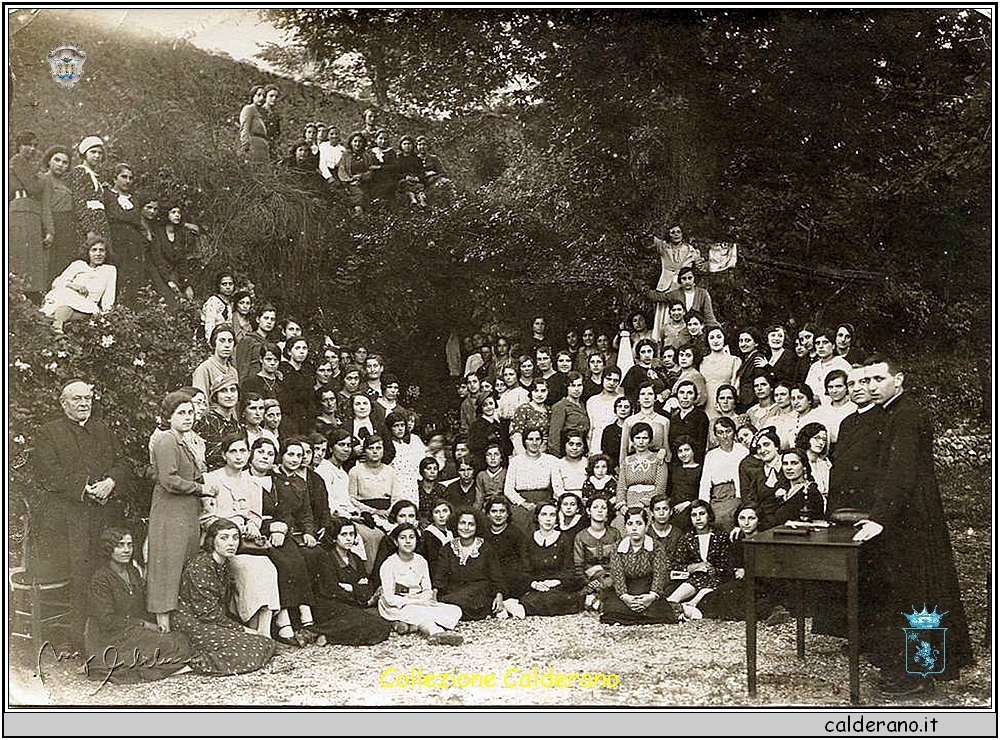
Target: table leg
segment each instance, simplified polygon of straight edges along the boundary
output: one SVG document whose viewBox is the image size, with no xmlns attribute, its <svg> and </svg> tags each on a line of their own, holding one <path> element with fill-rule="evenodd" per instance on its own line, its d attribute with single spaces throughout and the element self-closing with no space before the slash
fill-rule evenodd
<svg viewBox="0 0 1000 740">
<path fill-rule="evenodd" d="M 859 636 L 858 557 L 857 550 L 852 550 L 848 556 L 847 581 L 848 640 L 849 656 L 850 696 L 850 703 L 856 707 L 859 703 Z"/>
<path fill-rule="evenodd" d="M 745 547 L 745 558 L 746 644 L 746 657 L 748 694 L 750 698 L 756 698 L 756 596 L 754 571 L 755 573 L 755 559 L 753 547 Z"/>
<path fill-rule="evenodd" d="M 796 639 L 797 655 L 799 659 L 805 659 L 805 611 L 804 582 L 800 580 L 795 581 L 796 605 Z"/>
</svg>

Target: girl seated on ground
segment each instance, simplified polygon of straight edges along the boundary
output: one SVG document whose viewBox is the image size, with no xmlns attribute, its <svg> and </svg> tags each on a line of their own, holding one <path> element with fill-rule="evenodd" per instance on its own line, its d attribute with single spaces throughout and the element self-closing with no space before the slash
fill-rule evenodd
<svg viewBox="0 0 1000 740">
<path fill-rule="evenodd" d="M 731 547 L 728 533 L 720 534 L 714 530 L 715 514 L 709 502 L 696 500 L 689 509 L 692 531 L 687 533 L 679 546 L 677 554 L 678 569 L 688 572 L 688 578 L 674 589 L 667 600 L 679 603 L 685 602 L 695 610 L 690 613 L 693 618 L 701 618 L 701 613 L 697 609 L 698 602 L 725 580 L 731 577 Z"/>
<path fill-rule="evenodd" d="M 461 508 L 455 514 L 454 519 L 457 536 L 441 547 L 432 581 L 442 602 L 457 605 L 462 609 L 462 618 L 466 620 L 479 620 L 503 610 L 502 578 L 501 567 L 492 549 L 480 532 L 482 528 L 477 511 L 470 508 Z"/>
<path fill-rule="evenodd" d="M 84 637 L 87 654 L 96 656 L 93 667 L 114 665 L 110 657 L 112 652 L 125 664 L 110 674 L 111 683 L 126 683 L 151 681 L 189 670 L 187 664 L 192 652 L 187 637 L 179 632 L 161 632 L 146 610 L 145 582 L 133 563 L 133 537 L 126 529 L 106 528 L 100 537 L 99 548 L 108 560 L 96 569 L 91 578 L 89 590 L 89 614 Z M 88 677 L 94 680 L 105 680 L 109 675 L 107 670 L 88 671 Z"/>
<path fill-rule="evenodd" d="M 612 585 L 610 566 L 611 556 L 621 538 L 617 528 L 607 525 L 611 509 L 608 499 L 598 496 L 591 500 L 588 507 L 589 525 L 577 533 L 574 542 L 574 562 L 578 577 L 584 584 L 582 591 L 585 598 L 585 607 L 600 610 L 600 592 Z"/>
<path fill-rule="evenodd" d="M 314 631 L 320 634 L 316 645 L 328 643 L 354 645 L 370 645 L 386 641 L 392 626 L 372 609 L 376 601 L 374 589 L 369 581 L 365 565 L 354 551 L 357 536 L 355 522 L 334 516 L 324 534 L 322 544 L 329 556 L 321 561 L 314 588 Z"/>
<path fill-rule="evenodd" d="M 738 510 L 732 537 L 733 543 L 732 554 L 733 578 L 723 583 L 700 601 L 699 607 L 705 618 L 733 620 L 744 620 L 746 612 L 746 599 L 744 558 L 745 554 L 745 540 L 758 531 L 759 520 L 756 507 L 752 505 L 745 505 Z M 772 584 L 767 580 L 757 581 L 756 596 L 758 603 L 758 614 L 763 618 L 766 614 L 766 624 L 770 626 L 789 621 L 791 617 L 786 609 L 775 601 L 770 593 Z"/>
<path fill-rule="evenodd" d="M 117 274 L 115 266 L 106 264 L 107 253 L 104 238 L 91 232 L 88 236 L 86 246 L 87 261 L 75 260 L 53 281 L 52 288 L 46 295 L 41 309 L 42 313 L 53 320 L 53 329 L 56 334 L 62 334 L 65 321 L 87 319 L 98 314 L 110 312 L 115 305 Z"/>
<path fill-rule="evenodd" d="M 601 622 L 611 624 L 630 624 L 673 623 L 679 621 L 684 609 L 679 604 L 662 600 L 669 572 L 669 566 L 665 550 L 657 546 L 652 538 L 646 534 L 647 526 L 647 512 L 643 507 L 630 507 L 626 514 L 626 536 L 619 544 L 612 555 L 610 564 L 614 588 L 605 591 L 601 616 Z"/>
<path fill-rule="evenodd" d="M 239 527 L 233 522 L 221 517 L 207 527 L 202 551 L 185 565 L 180 586 L 178 609 L 173 612 L 171 626 L 188 637 L 195 655 L 191 660 L 191 667 L 198 672 L 216 675 L 230 675 L 255 671 L 267 664 L 276 651 L 276 642 L 243 626 L 227 612 L 231 597 L 230 560 L 236 555 L 240 541 Z"/>
<path fill-rule="evenodd" d="M 526 570 L 523 577 L 528 589 L 519 599 L 527 615 L 556 615 L 577 613 L 582 609 L 584 598 L 579 592 L 573 559 L 573 541 L 556 527 L 558 512 L 557 506 L 551 502 L 539 503 L 535 511 L 536 530 L 528 540 Z"/>
<path fill-rule="evenodd" d="M 457 645 L 463 643 L 463 637 L 453 630 L 463 613 L 458 605 L 439 603 L 434 595 L 427 561 L 416 552 L 418 533 L 416 524 L 404 523 L 397 526 L 391 534 L 398 551 L 385 560 L 380 569 L 382 591 L 378 606 L 380 615 L 392 623 L 397 633 L 418 632 L 426 636 L 431 644 Z"/>
</svg>

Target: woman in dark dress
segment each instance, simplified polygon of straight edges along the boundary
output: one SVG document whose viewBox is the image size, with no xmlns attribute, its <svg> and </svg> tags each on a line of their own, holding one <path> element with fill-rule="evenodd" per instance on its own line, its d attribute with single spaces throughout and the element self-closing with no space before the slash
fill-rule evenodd
<svg viewBox="0 0 1000 740">
<path fill-rule="evenodd" d="M 796 448 L 783 450 L 781 454 L 781 466 L 784 479 L 772 496 L 759 500 L 759 512 L 763 528 L 767 529 L 784 524 L 788 520 L 810 519 L 822 517 L 824 510 L 823 499 L 812 477 L 811 467 L 805 450 Z"/>
<path fill-rule="evenodd" d="M 191 283 L 192 276 L 197 265 L 196 237 L 184 222 L 183 208 L 178 204 L 172 204 L 166 210 L 166 219 L 154 229 L 154 239 L 149 244 L 149 262 L 156 274 L 153 276 L 154 284 L 168 287 L 171 293 L 163 295 L 169 304 L 182 295 L 190 300 L 194 295 Z"/>
<path fill-rule="evenodd" d="M 523 593 L 527 587 L 522 575 L 527 570 L 526 561 L 527 540 L 521 530 L 511 522 L 511 506 L 506 498 L 501 495 L 487 501 L 484 507 L 490 524 L 484 530 L 484 538 L 490 546 L 501 567 L 501 573 L 499 585 L 502 593 L 510 595 Z"/>
<path fill-rule="evenodd" d="M 286 600 L 286 593 L 281 593 L 281 609 L 275 621 L 280 631 L 289 616 L 286 605 L 297 604 L 302 631 L 295 635 L 295 641 L 301 645 L 302 639 L 309 641 L 315 638 L 315 634 L 310 632 L 313 621 L 310 605 L 312 601 L 311 583 L 319 569 L 319 563 L 324 553 L 318 542 L 315 521 L 309 496 L 305 465 L 308 444 L 298 437 L 290 437 L 281 441 L 279 451 L 279 462 L 274 471 L 272 489 L 264 491 L 264 514 L 271 541 L 272 549 L 295 548 L 305 563 L 305 571 L 308 579 L 302 591 L 293 587 L 294 595 Z M 279 593 L 282 585 L 279 581 Z"/>
<path fill-rule="evenodd" d="M 228 561 L 235 556 L 240 543 L 239 529 L 233 521 L 220 518 L 207 527 L 203 550 L 186 564 L 182 577 L 178 609 L 174 615 L 174 627 L 187 636 L 195 653 L 190 662 L 194 671 L 215 675 L 229 675 L 252 672 L 266 665 L 276 651 L 276 644 L 269 638 L 247 631 L 228 611 L 231 595 L 231 581 Z"/>
<path fill-rule="evenodd" d="M 438 589 L 438 600 L 462 607 L 462 620 L 480 620 L 503 609 L 500 565 L 485 538 L 479 534 L 481 527 L 478 513 L 473 508 L 459 508 L 454 517 L 457 536 L 441 548 L 432 577 L 433 586 Z"/>
<path fill-rule="evenodd" d="M 107 528 L 101 535 L 99 548 L 108 559 L 105 564 L 97 568 L 91 577 L 89 595 L 89 615 L 84 638 L 87 656 L 94 656 L 89 666 L 88 677 L 92 680 L 109 680 L 113 683 L 130 683 L 156 680 L 184 670 L 191 655 L 191 647 L 185 635 L 174 632 L 160 632 L 156 622 L 150 620 L 145 608 L 145 585 L 140 574 L 133 564 L 133 537 L 125 529 Z"/>
<path fill-rule="evenodd" d="M 478 508 L 483 503 L 477 500 L 477 491 L 475 485 L 476 470 L 472 459 L 468 456 L 461 456 L 456 461 L 458 480 L 454 481 L 445 488 L 445 497 L 451 504 L 454 511 L 462 508 Z"/>
<path fill-rule="evenodd" d="M 669 573 L 669 565 L 665 549 L 657 544 L 647 533 L 647 510 L 641 507 L 630 507 L 626 513 L 626 535 L 611 556 L 610 566 L 613 587 L 604 591 L 601 621 L 607 624 L 644 624 L 677 622 L 684 609 L 679 605 L 663 600 Z"/>
<path fill-rule="evenodd" d="M 526 570 L 523 575 L 529 589 L 519 598 L 526 614 L 547 616 L 577 613 L 582 610 L 584 598 L 580 593 L 573 560 L 573 541 L 557 529 L 558 510 L 555 503 L 540 503 L 535 512 L 536 530 L 528 540 Z"/>
<path fill-rule="evenodd" d="M 311 412 L 313 397 L 313 382 L 307 369 L 304 365 L 309 353 L 309 341 L 303 337 L 297 337 L 287 342 L 284 352 L 285 358 L 279 369 L 282 379 L 279 394 L 283 417 L 282 430 L 283 434 L 300 434 L 312 427 Z"/>
<path fill-rule="evenodd" d="M 113 250 L 108 259 L 118 270 L 118 293 L 123 301 L 128 302 L 142 286 L 149 282 L 146 258 L 147 242 L 145 238 L 140 209 L 133 201 L 133 169 L 128 163 L 118 163 L 114 169 L 114 186 L 104 192 L 104 203 Z"/>
<path fill-rule="evenodd" d="M 327 557 L 321 559 L 314 584 L 314 631 L 321 635 L 316 644 L 330 643 L 352 645 L 373 645 L 387 640 L 392 625 L 372 609 L 376 602 L 375 590 L 369 580 L 364 562 L 352 551 L 357 537 L 356 525 L 349 520 L 333 517 L 321 541 Z"/>
<path fill-rule="evenodd" d="M 454 509 L 451 503 L 445 498 L 438 498 L 432 503 L 431 521 L 420 534 L 417 551 L 427 560 L 432 578 L 434 578 L 440 552 L 445 547 L 454 539 L 453 524 L 453 513 Z"/>
<path fill-rule="evenodd" d="M 44 160 L 47 170 L 41 175 L 42 189 L 41 200 L 43 229 L 45 233 L 45 241 L 49 242 L 47 273 L 46 280 L 58 275 L 65 266 L 72 262 L 77 252 L 76 227 L 73 209 L 73 193 L 69 183 L 69 175 L 71 160 L 71 151 L 66 147 L 57 145 L 49 148 L 45 154 Z"/>
</svg>

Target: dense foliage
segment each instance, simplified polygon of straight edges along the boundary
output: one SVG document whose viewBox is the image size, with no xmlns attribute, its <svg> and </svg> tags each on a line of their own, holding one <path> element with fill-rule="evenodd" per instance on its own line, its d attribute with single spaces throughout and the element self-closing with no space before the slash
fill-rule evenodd
<svg viewBox="0 0 1000 740">
<path fill-rule="evenodd" d="M 141 293 L 133 307 L 117 306 L 112 313 L 66 324 L 66 334 L 58 337 L 52 333 L 50 323 L 23 294 L 23 284 L 16 278 L 8 283 L 8 391 L 7 422 L 11 483 L 24 494 L 32 492 L 30 457 L 35 432 L 43 424 L 63 414 L 59 404 L 60 389 L 69 380 L 80 377 L 95 385 L 94 416 L 106 422 L 119 438 L 136 473 L 143 473 L 148 463 L 148 440 L 160 414 L 160 406 L 165 390 L 190 384 L 191 373 L 206 354 L 196 306 L 186 303 L 171 311 L 151 293 Z M 143 504 L 151 483 L 137 490 L 137 509 L 144 514 Z"/>
<path fill-rule="evenodd" d="M 449 206 L 418 214 L 382 208 L 361 221 L 349 220 L 338 205 L 306 195 L 280 173 L 248 173 L 234 155 L 237 117 L 251 84 L 277 78 L 180 43 L 136 38 L 85 23 L 80 16 L 43 11 L 11 36 L 11 129 L 34 128 L 44 143 L 104 134 L 110 141 L 110 160 L 130 159 L 142 190 L 188 206 L 188 218 L 202 224 L 203 296 L 214 268 L 230 264 L 257 286 L 257 294 L 327 329 L 338 327 L 343 340 L 374 342 L 393 358 L 396 371 L 423 385 L 443 374 L 443 346 L 450 330 L 524 329 L 533 313 L 547 313 L 558 336 L 560 320 L 615 326 L 634 308 L 648 309 L 645 292 L 658 275 L 649 237 L 677 219 L 699 247 L 715 240 L 738 241 L 743 259 L 734 271 L 700 279 L 713 293 L 722 321 L 755 325 L 777 320 L 853 321 L 865 347 L 934 355 L 962 369 L 963 392 L 931 388 L 940 376 L 927 374 L 928 388 L 956 415 L 989 401 L 989 21 L 965 10 L 720 10 L 365 11 L 380 18 L 383 49 L 395 60 L 385 79 L 388 103 L 409 110 L 420 100 L 453 120 L 431 123 L 383 111 L 381 122 L 394 132 L 429 132 L 463 194 Z M 322 118 L 346 132 L 358 124 L 365 105 L 319 87 L 282 80 L 281 119 L 291 138 L 304 121 Z M 71 90 L 56 87 L 40 62 L 55 38 L 75 38 L 88 50 L 87 78 Z M 330 51 L 364 51 L 343 27 Z M 494 97 L 504 75 L 521 75 L 515 91 Z M 872 273 L 867 281 L 837 277 L 836 267 Z M 325 34 L 319 14 L 308 25 Z"/>
</svg>

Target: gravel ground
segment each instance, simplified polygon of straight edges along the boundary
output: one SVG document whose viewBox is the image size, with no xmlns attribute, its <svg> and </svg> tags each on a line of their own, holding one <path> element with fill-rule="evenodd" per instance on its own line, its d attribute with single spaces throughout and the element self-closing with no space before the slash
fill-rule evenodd
<svg viewBox="0 0 1000 740">
<path fill-rule="evenodd" d="M 432 646 L 416 635 L 394 636 L 380 646 L 358 648 L 333 647 L 285 648 L 262 672 L 232 677 L 176 676 L 152 684 L 118 686 L 88 680 L 79 673 L 80 659 L 59 661 L 47 654 L 38 678 L 34 658 L 12 649 L 9 664 L 9 696 L 11 705 L 114 706 L 484 706 L 547 705 L 699 707 L 740 706 L 848 706 L 848 668 L 844 639 L 807 634 L 806 660 L 795 658 L 795 623 L 758 628 L 758 698 L 751 702 L 746 692 L 744 623 L 706 620 L 673 625 L 622 627 L 601 625 L 594 614 L 460 624 L 466 643 L 457 647 Z M 935 697 L 902 703 L 898 706 L 988 707 L 991 699 L 992 657 L 987 627 L 992 617 L 991 568 L 991 469 L 983 467 L 939 474 L 977 665 L 963 670 L 961 680 L 938 683 Z M 425 673 L 495 674 L 496 687 L 417 687 L 382 686 L 382 675 L 388 668 L 387 680 L 422 668 Z M 530 682 L 535 667 L 544 672 L 616 674 L 617 686 L 554 688 L 518 685 L 526 674 Z M 877 672 L 861 657 L 861 705 L 888 706 L 874 690 Z"/>
<path fill-rule="evenodd" d="M 416 635 L 393 636 L 384 644 L 365 648 L 311 647 L 301 650 L 284 648 L 270 665 L 258 673 L 230 677 L 176 676 L 152 684 L 119 686 L 87 680 L 79 671 L 80 660 L 45 658 L 40 680 L 33 669 L 11 664 L 11 704 L 98 706 L 389 706 L 585 705 L 590 706 L 846 706 L 848 702 L 848 667 L 842 639 L 808 635 L 806 661 L 796 659 L 794 623 L 758 629 L 758 700 L 750 701 L 746 693 L 744 626 L 741 622 L 698 621 L 675 625 L 628 627 L 601 625 L 593 614 L 499 622 L 495 620 L 459 625 L 467 643 L 457 647 L 432 646 Z M 939 683 L 936 695 L 920 705 L 978 707 L 989 705 L 991 660 L 987 654 L 957 682 Z M 388 668 L 387 681 L 416 669 L 436 673 L 495 674 L 496 687 L 385 687 L 380 680 Z M 616 674 L 617 686 L 581 687 L 579 678 L 572 687 L 519 686 L 519 682 L 532 679 L 535 666 L 542 677 L 550 666 L 554 672 Z M 862 705 L 885 705 L 873 690 L 876 672 L 862 660 Z"/>
</svg>

